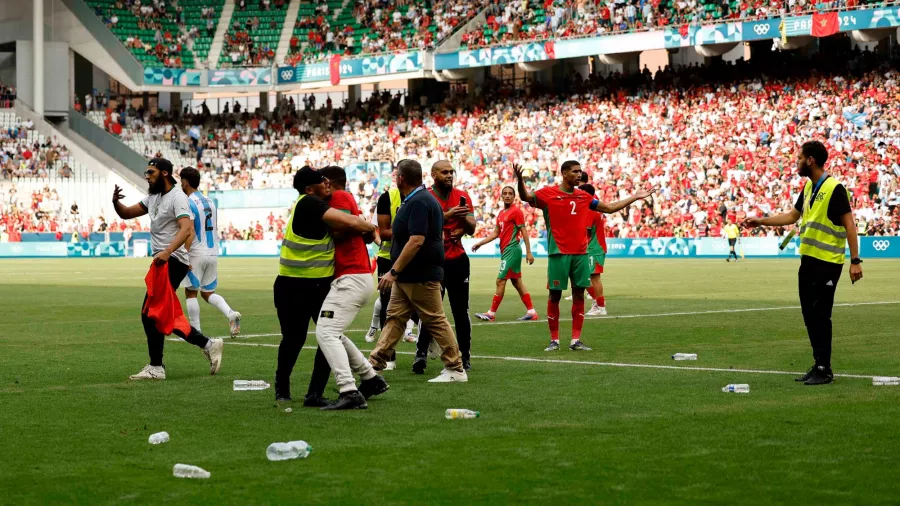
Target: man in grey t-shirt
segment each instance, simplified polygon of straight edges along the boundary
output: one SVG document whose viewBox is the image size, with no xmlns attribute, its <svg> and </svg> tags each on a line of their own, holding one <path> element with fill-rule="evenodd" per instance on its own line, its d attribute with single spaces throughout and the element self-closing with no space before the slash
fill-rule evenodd
<svg viewBox="0 0 900 506">
<path fill-rule="evenodd" d="M 116 185 L 113 196 L 113 205 L 118 216 L 123 219 L 132 219 L 149 214 L 151 219 L 151 246 L 154 264 L 168 264 L 169 281 L 173 291 L 177 289 L 189 270 L 189 256 L 184 244 L 192 237 L 192 224 L 187 197 L 174 180 L 172 163 L 162 158 L 154 158 L 148 162 L 145 178 L 148 183 L 148 195 L 140 203 L 125 207 L 120 201 L 123 197 L 121 189 Z M 131 380 L 152 379 L 165 379 L 166 375 L 162 360 L 165 336 L 156 329 L 155 322 L 142 311 L 142 321 L 147 338 L 150 363 L 137 374 L 130 376 Z M 193 327 L 188 335 L 177 329 L 172 333 L 201 348 L 210 364 L 210 371 L 214 376 L 220 368 L 224 344 L 221 339 L 208 339 Z M 144 303 L 148 299 L 145 293 Z"/>
</svg>

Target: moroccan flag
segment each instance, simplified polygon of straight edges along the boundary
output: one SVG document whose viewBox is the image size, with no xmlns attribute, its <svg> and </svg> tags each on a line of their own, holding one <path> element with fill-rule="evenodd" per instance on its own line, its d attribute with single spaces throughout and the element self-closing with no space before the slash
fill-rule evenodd
<svg viewBox="0 0 900 506">
<path fill-rule="evenodd" d="M 682 38 L 688 37 L 689 33 L 689 26 L 685 24 L 685 25 L 680 26 L 678 31 Z"/>
<path fill-rule="evenodd" d="M 555 59 L 555 44 L 553 40 L 551 40 L 544 43 L 544 47 L 545 51 L 546 54 L 549 59 Z"/>
<path fill-rule="evenodd" d="M 826 37 L 837 33 L 839 29 L 839 23 L 838 12 L 830 12 L 828 13 L 814 13 L 812 16 L 812 20 L 811 35 L 817 37 Z"/>
<path fill-rule="evenodd" d="M 341 56 L 338 54 L 334 54 L 331 58 L 329 63 L 330 79 L 331 84 L 334 86 L 338 85 L 340 82 L 340 74 Z"/>
</svg>

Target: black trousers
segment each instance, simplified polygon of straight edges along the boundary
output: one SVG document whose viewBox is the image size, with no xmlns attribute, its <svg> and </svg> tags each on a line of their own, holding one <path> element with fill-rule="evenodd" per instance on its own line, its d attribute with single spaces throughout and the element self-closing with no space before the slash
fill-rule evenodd
<svg viewBox="0 0 900 506">
<path fill-rule="evenodd" d="M 300 352 L 307 340 L 310 319 L 317 323 L 322 305 L 329 291 L 332 278 L 298 278 L 278 276 L 274 284 L 274 301 L 280 325 L 282 336 L 278 351 L 277 366 L 275 378 L 278 389 L 277 393 L 290 395 L 290 377 Z M 317 347 L 312 374 L 307 395 L 323 394 L 331 373 L 331 369 L 323 353 Z"/>
<path fill-rule="evenodd" d="M 803 256 L 798 274 L 799 294 L 803 316 L 816 365 L 830 369 L 831 365 L 832 341 L 832 323 L 831 318 L 836 288 L 842 272 L 842 264 L 835 264 L 823 261 L 807 256 Z"/>
<path fill-rule="evenodd" d="M 442 286 L 442 299 L 444 294 L 448 294 L 451 310 L 454 320 L 456 335 L 461 355 L 464 361 L 470 360 L 471 344 L 471 323 L 468 312 L 469 308 L 469 290 L 470 260 L 466 254 L 451 260 L 445 260 L 443 267 L 444 271 Z M 423 327 L 419 335 L 417 346 L 417 355 L 425 357 L 432 338 Z"/>
<path fill-rule="evenodd" d="M 162 366 L 165 335 L 157 330 L 154 321 L 143 314 L 143 308 L 147 300 L 146 292 L 141 306 L 142 310 L 141 314 L 141 318 L 147 340 L 148 350 L 150 358 L 150 365 L 155 366 Z M 180 284 L 186 275 L 189 269 L 187 265 L 171 257 L 168 262 L 168 271 L 169 281 L 173 289 L 177 291 Z M 196 329 L 192 327 L 189 335 L 184 335 L 182 331 L 176 330 L 173 333 L 189 343 L 204 349 L 209 340 Z"/>
</svg>

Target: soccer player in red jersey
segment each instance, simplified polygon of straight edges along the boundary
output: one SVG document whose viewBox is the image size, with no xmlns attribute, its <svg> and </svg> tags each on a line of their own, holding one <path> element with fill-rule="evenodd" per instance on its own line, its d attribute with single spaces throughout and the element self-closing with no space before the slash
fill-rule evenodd
<svg viewBox="0 0 900 506">
<path fill-rule="evenodd" d="M 582 169 L 578 161 L 565 161 L 561 167 L 562 182 L 558 185 L 545 187 L 531 194 L 525 184 L 521 167 L 513 164 L 517 180 L 520 199 L 542 210 L 548 231 L 548 323 L 552 340 L 545 351 L 557 351 L 559 347 L 559 303 L 570 279 L 573 285 L 573 303 L 571 312 L 573 323 L 570 350 L 591 350 L 580 341 L 584 317 L 584 289 L 591 287 L 590 275 L 593 270 L 587 251 L 589 241 L 587 231 L 594 216 L 592 212 L 614 213 L 630 205 L 635 201 L 649 197 L 653 192 L 641 191 L 626 199 L 608 204 L 595 199 L 587 193 L 577 188 L 582 175 Z"/>
<path fill-rule="evenodd" d="M 367 407 L 366 399 L 387 391 L 389 387 L 382 377 L 375 372 L 368 360 L 358 349 L 354 343 L 343 334 L 357 315 L 362 306 L 367 302 L 374 288 L 369 257 L 366 245 L 374 240 L 375 225 L 365 223 L 371 228 L 370 232 L 361 235 L 348 230 L 331 232 L 334 239 L 334 277 L 329 292 L 322 305 L 316 328 L 316 337 L 319 347 L 330 365 L 341 394 L 336 402 L 321 408 L 326 410 L 363 409 Z M 330 207 L 357 217 L 362 222 L 361 213 L 353 196 L 344 190 L 346 185 L 346 173 L 341 167 L 329 166 L 319 171 L 331 187 Z M 361 383 L 357 390 L 354 373 L 360 375 Z"/>
<path fill-rule="evenodd" d="M 480 247 L 491 242 L 499 237 L 501 256 L 500 270 L 496 282 L 496 289 L 490 310 L 485 313 L 475 313 L 477 318 L 487 321 L 493 321 L 505 293 L 506 280 L 510 280 L 526 307 L 527 313 L 517 320 L 524 321 L 538 320 L 538 316 L 533 307 L 532 301 L 522 278 L 522 250 L 519 240 L 520 233 L 524 240 L 526 251 L 526 260 L 530 266 L 535 262 L 532 256 L 529 237 L 525 226 L 524 215 L 521 209 L 517 206 L 513 206 L 516 197 L 514 188 L 507 186 L 501 190 L 501 199 L 504 205 L 504 210 L 496 217 L 497 224 L 492 233 L 471 248 L 474 254 Z"/>
<path fill-rule="evenodd" d="M 444 237 L 444 253 L 442 295 L 447 292 L 455 325 L 458 344 L 465 370 L 470 371 L 471 331 L 471 322 L 469 316 L 469 288 L 470 262 L 461 242 L 464 235 L 474 235 L 476 227 L 471 197 L 464 191 L 453 187 L 455 170 L 449 161 L 439 160 L 432 167 L 432 177 L 435 183 L 429 190 L 439 203 L 444 213 L 443 233 Z M 428 348 L 431 343 L 431 337 L 423 327 L 417 342 L 417 352 L 412 370 L 417 374 L 423 374 L 427 365 Z"/>
<path fill-rule="evenodd" d="M 605 260 L 607 249 L 605 233 L 605 216 L 601 213 L 597 213 L 592 219 L 587 231 L 589 240 L 588 251 L 589 263 L 594 267 L 590 276 L 591 286 L 587 291 L 593 302 L 591 309 L 587 312 L 585 316 L 606 316 L 607 312 L 601 279 L 601 275 L 604 271 Z M 594 197 L 596 188 L 589 184 L 583 184 L 578 188 Z"/>
</svg>

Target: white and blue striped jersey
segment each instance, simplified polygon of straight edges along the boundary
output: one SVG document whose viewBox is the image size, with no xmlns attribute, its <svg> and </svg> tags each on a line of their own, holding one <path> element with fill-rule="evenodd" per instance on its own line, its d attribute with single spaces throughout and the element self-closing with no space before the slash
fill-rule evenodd
<svg viewBox="0 0 900 506">
<path fill-rule="evenodd" d="M 217 256 L 219 243 L 217 228 L 217 211 L 215 205 L 212 200 L 205 196 L 200 191 L 196 191 L 189 195 L 188 200 L 193 222 L 195 237 L 190 250 L 190 256 Z"/>
</svg>

